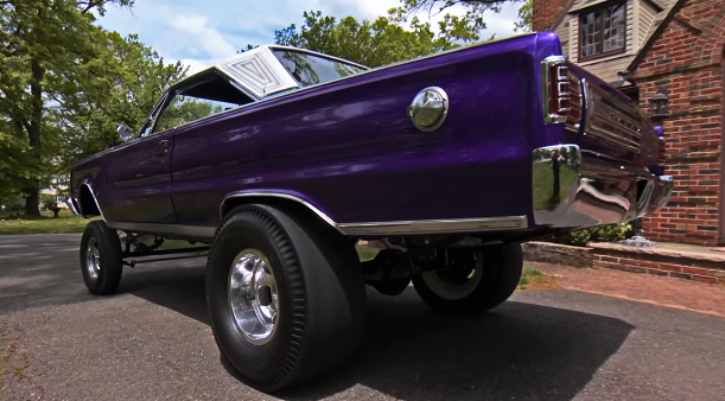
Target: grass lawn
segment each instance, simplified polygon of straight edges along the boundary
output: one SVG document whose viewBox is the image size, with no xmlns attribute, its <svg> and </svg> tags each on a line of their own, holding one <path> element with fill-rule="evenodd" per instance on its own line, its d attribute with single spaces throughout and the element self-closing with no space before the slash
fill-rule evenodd
<svg viewBox="0 0 725 401">
<path fill-rule="evenodd" d="M 362 262 L 366 261 L 373 260 L 379 251 L 379 249 L 363 246 L 358 246 L 356 249 L 360 259 Z"/>
<path fill-rule="evenodd" d="M 554 183 L 552 167 L 550 162 L 541 162 L 535 165 L 533 172 L 533 182 L 537 183 L 537 187 L 533 188 L 533 201 L 534 209 L 539 210 L 547 209 L 554 193 Z M 563 164 L 560 168 L 560 199 L 566 198 L 567 194 L 566 189 L 577 180 L 578 174 Z"/>
<path fill-rule="evenodd" d="M 23 216 L 17 217 L 11 217 L 12 214 L 19 214 L 5 211 L 0 211 L 0 234 L 27 234 L 50 233 L 81 233 L 89 222 L 100 217 L 89 219 L 74 216 L 70 211 L 62 210 L 58 218 L 54 218 L 52 212 L 48 211 L 41 211 L 41 217 L 27 217 Z"/>
<path fill-rule="evenodd" d="M 528 267 L 524 267 L 519 283 L 518 290 L 524 290 L 538 288 L 560 288 L 554 276 L 544 274 L 540 271 L 534 268 Z"/>
</svg>

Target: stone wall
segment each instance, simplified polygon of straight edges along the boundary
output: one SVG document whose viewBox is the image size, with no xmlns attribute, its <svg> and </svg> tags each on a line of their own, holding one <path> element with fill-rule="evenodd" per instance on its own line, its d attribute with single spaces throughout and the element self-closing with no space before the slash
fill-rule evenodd
<svg viewBox="0 0 725 401">
<path fill-rule="evenodd" d="M 593 267 L 598 268 L 608 268 L 637 273 L 649 274 L 698 281 L 715 284 L 725 284 L 725 255 L 707 255 L 691 252 L 657 248 L 637 248 L 608 243 L 595 243 L 589 244 L 592 248 Z"/>
</svg>

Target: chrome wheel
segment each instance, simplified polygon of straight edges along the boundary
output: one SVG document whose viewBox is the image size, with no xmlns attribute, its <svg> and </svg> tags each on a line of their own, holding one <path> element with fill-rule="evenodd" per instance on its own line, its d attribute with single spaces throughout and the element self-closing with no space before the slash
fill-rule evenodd
<svg viewBox="0 0 725 401">
<path fill-rule="evenodd" d="M 94 237 L 91 237 L 88 242 L 87 246 L 86 255 L 86 267 L 89 277 L 93 280 L 97 280 L 100 272 L 100 251 L 98 247 L 98 243 Z"/>
<path fill-rule="evenodd" d="M 235 322 L 237 326 L 249 341 L 254 344 L 263 344 L 269 341 L 275 329 L 279 307 L 278 293 L 274 277 L 268 259 L 260 252 L 254 249 L 246 249 L 238 254 L 232 263 L 229 275 L 228 290 L 230 306 L 233 312 Z"/>
<path fill-rule="evenodd" d="M 483 274 L 483 255 L 479 252 L 474 253 L 474 260 L 469 267 L 458 267 L 451 269 L 436 271 L 429 271 L 421 273 L 421 277 L 429 289 L 435 294 L 441 298 L 448 300 L 457 300 L 465 298 L 475 292 L 481 282 Z"/>
</svg>

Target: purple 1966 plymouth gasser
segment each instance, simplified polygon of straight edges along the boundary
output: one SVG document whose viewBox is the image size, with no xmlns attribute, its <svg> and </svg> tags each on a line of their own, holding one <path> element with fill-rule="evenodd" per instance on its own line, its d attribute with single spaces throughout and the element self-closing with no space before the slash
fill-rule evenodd
<svg viewBox="0 0 725 401">
<path fill-rule="evenodd" d="M 77 214 L 104 218 L 90 222 L 81 240 L 80 259 L 85 284 L 93 294 L 111 294 L 118 288 L 123 266 L 136 264 L 131 258 L 175 252 L 158 248 L 165 237 L 190 241 L 188 252 L 206 248 L 190 244 L 208 244 L 206 291 L 214 335 L 222 355 L 249 385 L 271 392 L 301 381 L 343 360 L 354 348 L 362 332 L 366 283 L 386 294 L 399 295 L 411 282 L 424 302 L 441 313 L 464 315 L 486 311 L 504 302 L 514 291 L 522 271 L 521 242 L 589 226 L 630 221 L 662 206 L 670 197 L 672 182 L 657 166 L 660 137 L 628 98 L 564 58 L 555 33 L 534 33 L 373 69 L 338 58 L 294 48 L 268 46 L 249 51 L 178 82 L 163 95 L 138 133 L 122 125 L 118 130 L 125 143 L 78 163 L 72 171 L 72 207 Z M 355 247 L 359 240 L 377 241 L 385 247 L 372 261 L 360 262 Z"/>
</svg>

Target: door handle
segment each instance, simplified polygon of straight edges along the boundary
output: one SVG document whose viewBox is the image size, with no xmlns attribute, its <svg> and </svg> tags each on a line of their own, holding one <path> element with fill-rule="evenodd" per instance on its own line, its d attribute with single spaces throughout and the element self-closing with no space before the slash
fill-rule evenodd
<svg viewBox="0 0 725 401">
<path fill-rule="evenodd" d="M 161 140 L 158 142 L 159 152 L 161 155 L 165 155 L 168 153 L 169 149 L 169 141 L 167 140 Z"/>
</svg>

